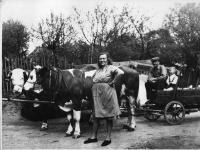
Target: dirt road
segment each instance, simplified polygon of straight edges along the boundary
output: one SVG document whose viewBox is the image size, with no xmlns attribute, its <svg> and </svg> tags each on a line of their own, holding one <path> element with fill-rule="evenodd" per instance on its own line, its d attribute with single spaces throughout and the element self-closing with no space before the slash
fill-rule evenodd
<svg viewBox="0 0 200 150">
<path fill-rule="evenodd" d="M 65 133 L 67 122 L 65 118 L 53 119 L 49 121 L 50 127 L 48 131 L 39 131 L 40 122 L 35 122 L 29 121 L 21 117 L 18 110 L 15 109 L 15 106 L 3 106 L 3 110 L 2 137 L 2 148 L 5 149 L 58 149 L 98 149 L 102 148 L 101 144 L 104 139 L 105 135 L 105 128 L 104 124 L 101 125 L 99 133 L 99 141 L 100 142 L 86 145 L 82 143 L 86 139 L 91 135 L 91 128 L 86 121 L 81 122 L 81 128 L 82 134 L 81 138 L 77 139 L 72 139 L 72 137 L 65 137 Z M 200 149 L 200 112 L 196 112 L 186 116 L 185 121 L 181 125 L 171 126 L 167 124 L 162 116 L 158 121 L 154 122 L 150 122 L 141 116 L 136 118 L 137 122 L 137 126 L 136 131 L 132 132 L 128 132 L 122 128 L 122 124 L 126 122 L 127 117 L 123 117 L 119 119 L 114 121 L 114 127 L 112 135 L 112 143 L 104 148 L 114 149 L 118 148 L 125 149 L 159 149 L 163 148 L 168 149 L 190 149 L 188 148 L 196 149 Z"/>
</svg>

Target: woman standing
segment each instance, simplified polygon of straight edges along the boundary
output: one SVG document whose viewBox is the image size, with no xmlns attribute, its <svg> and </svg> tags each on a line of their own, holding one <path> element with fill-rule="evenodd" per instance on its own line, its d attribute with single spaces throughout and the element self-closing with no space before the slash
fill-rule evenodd
<svg viewBox="0 0 200 150">
<path fill-rule="evenodd" d="M 108 53 L 107 52 L 103 52 L 102 54 L 101 52 L 98 58 L 98 69 L 95 73 L 93 77 L 93 83 L 94 83 L 92 88 L 93 102 L 93 116 L 94 120 L 93 125 L 93 132 L 91 138 L 89 138 L 85 141 L 83 142 L 86 144 L 94 142 L 97 142 L 97 134 L 99 126 L 100 120 L 105 118 L 106 122 L 107 134 L 105 139 L 101 146 L 105 146 L 111 144 L 111 132 L 113 125 L 113 118 L 119 115 L 120 115 L 120 111 L 117 96 L 116 91 L 114 87 L 115 82 L 118 76 L 119 76 L 125 73 L 117 67 L 112 65 L 111 60 Z"/>
</svg>

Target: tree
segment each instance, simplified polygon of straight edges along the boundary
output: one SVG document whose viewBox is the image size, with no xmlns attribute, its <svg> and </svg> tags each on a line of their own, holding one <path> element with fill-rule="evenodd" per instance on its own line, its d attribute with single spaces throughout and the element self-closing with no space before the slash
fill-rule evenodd
<svg viewBox="0 0 200 150">
<path fill-rule="evenodd" d="M 43 44 L 42 45 L 43 47 L 51 51 L 54 57 L 56 65 L 58 65 L 57 54 L 58 56 L 58 50 L 62 48 L 62 46 L 64 46 L 66 42 L 72 42 L 76 34 L 73 27 L 71 23 L 71 19 L 70 17 L 66 18 L 65 19 L 61 13 L 59 16 L 52 13 L 50 14 L 50 18 L 42 19 L 42 21 L 38 24 L 38 28 L 37 29 L 33 29 L 33 36 L 37 38 L 38 39 L 42 40 Z"/>
<path fill-rule="evenodd" d="M 195 53 L 200 51 L 200 25 L 199 27 L 200 21 L 200 2 L 199 4 L 193 3 L 188 3 L 184 5 L 176 5 L 171 11 L 171 13 L 166 16 L 165 25 L 165 27 L 169 30 L 176 42 L 182 50 L 182 55 L 183 59 L 188 65 L 192 66 L 196 65 L 192 63 L 195 57 Z"/>
<path fill-rule="evenodd" d="M 90 49 L 90 54 L 88 58 L 88 63 L 92 63 L 95 57 L 94 53 L 98 54 L 101 50 L 105 50 L 110 51 L 111 55 L 116 55 L 114 56 L 118 61 L 117 55 L 121 54 L 125 54 L 123 58 L 121 59 L 127 59 L 127 56 L 133 55 L 133 51 L 135 47 L 134 45 L 126 47 L 126 42 L 120 42 L 120 39 L 124 38 L 128 36 L 132 37 L 134 42 L 132 42 L 132 44 L 136 44 L 136 43 L 135 39 L 138 32 L 140 33 L 140 37 L 144 34 L 146 26 L 144 24 L 146 20 L 143 16 L 140 16 L 140 19 L 138 20 L 132 16 L 132 12 L 126 6 L 120 11 L 115 8 L 109 9 L 108 8 L 97 5 L 97 7 L 92 11 L 88 11 L 85 15 L 75 8 L 74 10 L 75 10 L 76 15 L 75 19 L 81 32 L 80 36 L 81 34 L 80 40 L 85 42 L 92 47 Z M 136 24 L 140 22 L 140 25 Z M 132 23 L 134 22 L 135 24 Z"/>
<path fill-rule="evenodd" d="M 170 36 L 169 30 L 160 28 L 161 29 L 151 31 L 146 34 L 145 33 L 145 38 L 147 42 L 147 49 L 146 47 L 147 52 L 146 56 L 147 56 L 150 58 L 157 56 L 158 56 L 161 58 L 161 62 L 165 64 L 171 65 L 173 62 L 180 61 L 181 59 L 181 53 L 180 49 L 176 43 L 175 42 L 171 35 Z"/>
<path fill-rule="evenodd" d="M 28 46 L 29 38 L 30 40 L 30 35 L 26 28 L 23 24 L 18 21 L 10 20 L 6 21 L 8 22 L 3 22 L 2 29 L 2 56 L 5 57 L 13 57 L 26 55 L 27 50 Z"/>
<path fill-rule="evenodd" d="M 112 42 L 111 42 L 114 47 L 113 46 L 112 50 L 114 54 L 115 52 L 116 56 L 121 54 L 119 53 L 123 53 L 124 57 L 122 60 L 133 59 L 144 59 L 146 54 L 146 48 L 147 42 L 145 38 L 145 34 L 150 30 L 147 25 L 150 18 L 138 12 L 136 8 L 130 8 L 126 6 L 125 5 L 119 15 L 113 15 L 114 25 L 111 31 L 112 38 L 110 38 Z M 126 39 L 125 41 L 122 39 Z M 113 51 L 115 50 L 116 52 Z"/>
<path fill-rule="evenodd" d="M 96 54 L 107 46 L 108 38 L 109 27 L 110 23 L 109 21 L 110 15 L 112 12 L 112 10 L 110 10 L 107 8 L 103 8 L 99 5 L 97 5 L 95 9 L 93 11 L 89 11 L 85 13 L 87 14 L 82 13 L 76 8 L 74 8 L 75 14 L 75 21 L 78 25 L 79 29 L 80 29 L 81 33 L 79 40 L 84 42 L 89 45 L 90 45 L 90 53 L 88 56 L 88 63 L 92 63 L 95 56 L 92 55 Z"/>
<path fill-rule="evenodd" d="M 135 37 L 128 34 L 124 34 L 120 36 L 119 36 L 112 40 L 114 41 L 110 42 L 107 48 L 114 61 L 126 61 L 132 59 L 138 59 L 139 55 L 140 55 L 137 50 L 137 42 Z"/>
<path fill-rule="evenodd" d="M 149 20 L 151 18 L 143 15 L 140 15 L 138 12 L 135 17 L 131 16 L 129 16 L 130 20 L 131 21 L 133 30 L 135 30 L 136 37 L 139 39 L 138 42 L 139 43 L 140 43 L 141 54 L 140 59 L 146 59 L 146 52 L 147 54 L 146 48 L 148 47 L 146 47 L 148 40 L 145 40 L 145 34 L 150 31 L 150 30 L 147 25 L 147 24 Z M 131 14 L 130 12 L 129 14 Z"/>
</svg>

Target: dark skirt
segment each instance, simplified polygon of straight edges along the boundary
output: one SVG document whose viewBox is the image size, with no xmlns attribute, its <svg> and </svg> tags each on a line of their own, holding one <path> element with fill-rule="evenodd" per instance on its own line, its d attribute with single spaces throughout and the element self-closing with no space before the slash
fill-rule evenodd
<svg viewBox="0 0 200 150">
<path fill-rule="evenodd" d="M 115 117 L 119 115 L 120 115 L 120 110 L 119 106 L 116 92 L 115 88 L 111 87 L 106 83 L 97 83 L 93 85 L 92 90 L 94 105 L 94 117 L 98 118 Z"/>
</svg>

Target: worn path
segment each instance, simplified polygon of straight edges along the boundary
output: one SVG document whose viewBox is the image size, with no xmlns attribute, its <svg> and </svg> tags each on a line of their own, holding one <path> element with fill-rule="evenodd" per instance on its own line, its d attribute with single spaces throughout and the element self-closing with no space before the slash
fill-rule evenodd
<svg viewBox="0 0 200 150">
<path fill-rule="evenodd" d="M 65 137 L 64 133 L 66 129 L 67 120 L 64 118 L 50 120 L 50 129 L 47 131 L 39 131 L 40 122 L 35 122 L 29 121 L 19 116 L 19 111 L 15 110 L 15 107 L 7 106 L 3 105 L 3 109 L 2 138 L 2 148 L 5 149 L 57 149 L 91 149 L 102 148 L 101 144 L 105 136 L 105 127 L 102 123 L 99 133 L 99 142 L 85 145 L 83 141 L 88 138 L 91 133 L 91 129 L 87 122 L 81 122 L 82 137 L 78 139 L 72 139 L 72 137 Z M 170 149 L 177 148 L 186 149 L 190 148 L 195 149 L 200 149 L 200 112 L 196 112 L 186 116 L 185 121 L 181 125 L 171 126 L 167 124 L 162 116 L 158 121 L 154 122 L 150 122 L 141 116 L 136 118 L 137 122 L 137 127 L 136 131 L 132 132 L 128 132 L 122 129 L 122 124 L 126 122 L 126 118 L 122 117 L 114 122 L 114 127 L 112 135 L 112 143 L 108 146 L 104 148 L 117 149 L 115 148 L 128 149 L 142 149 L 146 148 L 155 149 L 162 149 L 160 148 Z"/>
</svg>

